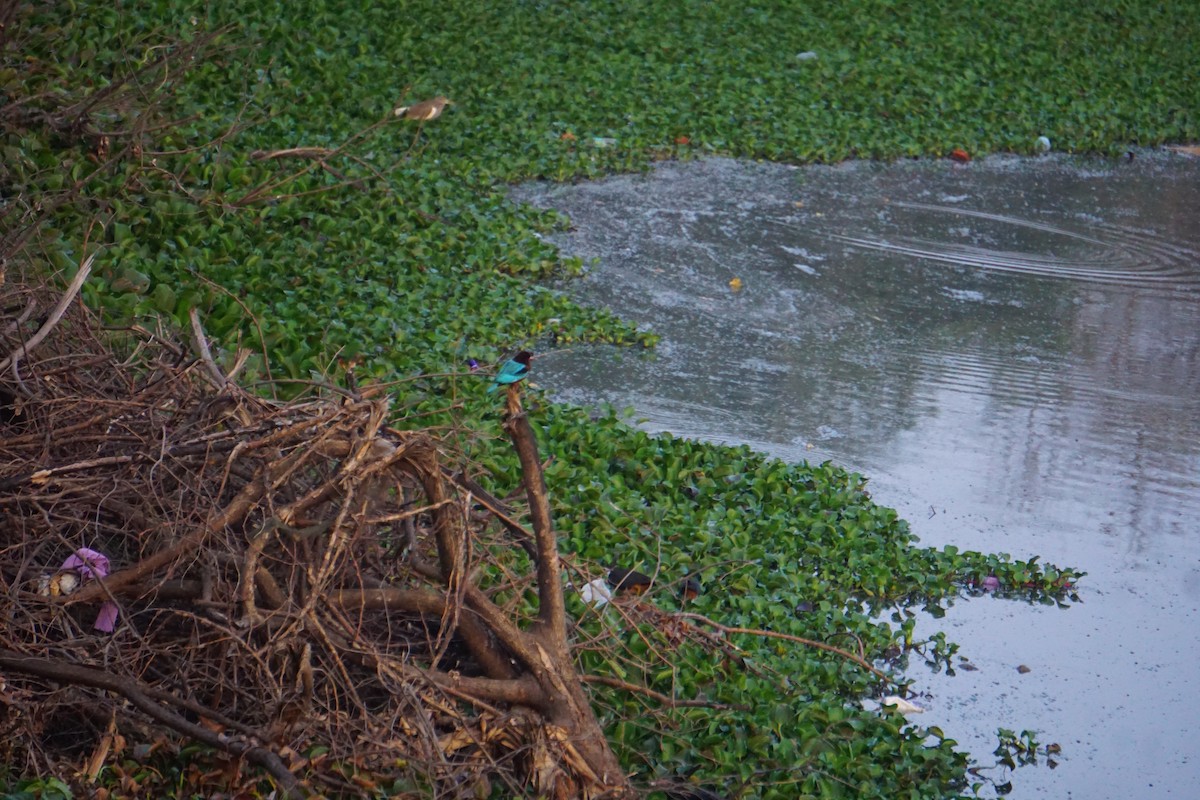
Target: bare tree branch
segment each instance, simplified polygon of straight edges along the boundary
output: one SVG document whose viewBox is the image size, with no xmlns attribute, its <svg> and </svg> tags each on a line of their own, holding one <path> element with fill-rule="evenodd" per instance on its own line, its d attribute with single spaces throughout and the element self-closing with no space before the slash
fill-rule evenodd
<svg viewBox="0 0 1200 800">
<path fill-rule="evenodd" d="M 562 571 L 551 514 L 549 500 L 537 447 L 536 437 L 520 402 L 521 383 L 514 383 L 507 386 L 507 418 L 505 424 L 512 440 L 522 467 L 522 480 L 529 502 L 537 554 L 536 566 L 539 602 L 539 619 L 541 633 L 560 659 L 567 654 L 565 605 L 561 577 Z"/>
</svg>

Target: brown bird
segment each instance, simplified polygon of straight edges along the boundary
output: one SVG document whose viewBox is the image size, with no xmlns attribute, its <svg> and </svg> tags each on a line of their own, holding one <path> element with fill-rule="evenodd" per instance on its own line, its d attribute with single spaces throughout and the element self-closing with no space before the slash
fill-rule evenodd
<svg viewBox="0 0 1200 800">
<path fill-rule="evenodd" d="M 652 579 L 648 576 L 635 570 L 629 570 L 614 566 L 610 571 L 608 577 L 608 583 L 617 591 L 640 595 L 645 593 L 651 587 Z"/>
<path fill-rule="evenodd" d="M 701 592 L 701 585 L 698 579 L 694 577 L 688 577 L 682 584 L 680 590 L 680 597 L 683 602 L 687 602 L 695 599 Z"/>
<path fill-rule="evenodd" d="M 396 107 L 393 114 L 397 117 L 422 122 L 430 121 L 440 116 L 446 105 L 453 103 L 444 96 L 439 95 L 431 99 L 422 101 L 409 106 Z"/>
<path fill-rule="evenodd" d="M 445 97 L 440 95 L 431 99 L 422 101 L 410 106 L 401 106 L 394 109 L 395 116 L 404 119 L 417 121 L 418 125 L 410 149 L 416 147 L 425 123 L 439 117 L 446 105 L 453 103 Z"/>
</svg>

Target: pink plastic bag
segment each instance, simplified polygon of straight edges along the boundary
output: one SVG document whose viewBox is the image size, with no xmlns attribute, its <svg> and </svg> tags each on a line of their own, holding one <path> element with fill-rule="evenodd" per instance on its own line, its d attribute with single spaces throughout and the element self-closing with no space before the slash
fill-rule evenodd
<svg viewBox="0 0 1200 800">
<path fill-rule="evenodd" d="M 104 578 L 109 574 L 110 566 L 108 557 L 98 552 L 88 548 L 80 548 L 63 562 L 61 570 L 73 570 L 78 572 L 84 582 L 88 580 Z M 117 605 L 110 600 L 103 604 L 94 623 L 94 629 L 110 634 L 114 631 L 119 611 Z"/>
</svg>

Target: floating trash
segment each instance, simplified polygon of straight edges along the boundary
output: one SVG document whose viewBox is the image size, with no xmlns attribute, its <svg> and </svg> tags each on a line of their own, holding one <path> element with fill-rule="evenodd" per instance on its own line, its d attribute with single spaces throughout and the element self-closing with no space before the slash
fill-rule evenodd
<svg viewBox="0 0 1200 800">
<path fill-rule="evenodd" d="M 39 593 L 45 596 L 67 596 L 73 593 L 86 581 L 105 578 L 110 570 L 109 558 L 103 554 L 89 548 L 79 548 L 63 562 L 58 572 L 52 576 L 43 576 L 39 582 Z M 113 632 L 118 616 L 119 608 L 112 600 L 103 603 L 93 626 L 97 630 L 107 633 Z"/>
<path fill-rule="evenodd" d="M 612 594 L 603 578 L 598 578 L 585 585 L 579 593 L 584 602 L 588 603 L 597 608 L 601 608 L 612 600 Z"/>
<path fill-rule="evenodd" d="M 906 715 L 911 714 L 924 713 L 926 709 L 923 707 L 896 695 L 892 695 L 884 698 L 881 704 L 882 708 L 898 712 Z"/>
</svg>

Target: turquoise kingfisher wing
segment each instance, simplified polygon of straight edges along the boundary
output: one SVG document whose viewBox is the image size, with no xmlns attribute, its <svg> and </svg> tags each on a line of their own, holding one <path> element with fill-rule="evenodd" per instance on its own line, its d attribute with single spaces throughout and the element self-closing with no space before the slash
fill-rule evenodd
<svg viewBox="0 0 1200 800">
<path fill-rule="evenodd" d="M 525 378 L 529 370 L 529 363 L 533 353 L 523 350 L 502 365 L 494 377 L 492 385 L 488 388 L 488 392 L 493 392 L 501 386 L 515 383 Z"/>
</svg>

